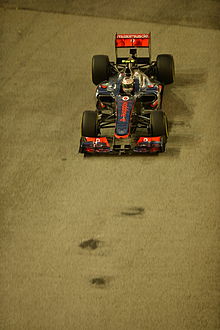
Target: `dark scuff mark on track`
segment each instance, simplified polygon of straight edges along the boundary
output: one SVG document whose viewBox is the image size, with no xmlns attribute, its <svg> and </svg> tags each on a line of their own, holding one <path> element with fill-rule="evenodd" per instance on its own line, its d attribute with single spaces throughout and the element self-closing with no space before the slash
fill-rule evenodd
<svg viewBox="0 0 220 330">
<path fill-rule="evenodd" d="M 179 87 L 192 88 L 192 86 L 202 86 L 200 85 L 207 83 L 208 71 L 205 71 L 204 68 L 198 68 L 193 70 L 189 70 L 181 72 L 179 72 L 176 74 L 175 81 L 174 83 L 176 87 Z"/>
<path fill-rule="evenodd" d="M 110 282 L 110 281 L 112 278 L 108 276 L 99 276 L 95 277 L 94 276 L 91 280 L 90 278 L 90 283 L 93 287 L 102 289 L 107 288 Z"/>
<path fill-rule="evenodd" d="M 145 211 L 146 210 L 142 207 L 130 207 L 132 208 L 128 208 L 126 211 L 122 211 L 121 214 L 123 216 L 132 216 L 143 215 Z"/>
<path fill-rule="evenodd" d="M 105 286 L 106 282 L 106 279 L 102 277 L 99 277 L 91 279 L 90 283 L 91 281 L 91 285 L 92 284 L 96 286 Z"/>
<path fill-rule="evenodd" d="M 83 249 L 88 249 L 93 250 L 97 249 L 100 244 L 100 241 L 96 239 L 92 239 L 94 238 L 87 240 L 83 241 L 79 244 L 79 248 L 80 247 Z"/>
<path fill-rule="evenodd" d="M 192 120 L 194 116 L 194 109 L 196 105 L 197 99 L 191 95 L 191 100 L 189 94 L 195 91 L 199 94 L 203 87 L 206 83 L 208 74 L 204 68 L 195 68 L 193 69 L 182 70 L 176 74 L 175 81 L 173 85 L 169 85 L 165 87 L 166 91 L 163 102 L 164 110 L 167 114 L 168 120 L 169 136 L 167 146 L 167 151 L 166 156 L 173 154 L 173 156 L 178 157 L 182 148 L 190 148 L 201 143 L 201 137 L 195 132 L 192 124 Z M 187 95 L 187 98 L 184 96 Z"/>
</svg>

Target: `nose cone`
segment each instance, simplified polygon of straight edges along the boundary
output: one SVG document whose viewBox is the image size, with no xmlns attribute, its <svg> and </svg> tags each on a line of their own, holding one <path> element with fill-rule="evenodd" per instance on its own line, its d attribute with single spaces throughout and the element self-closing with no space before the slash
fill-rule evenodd
<svg viewBox="0 0 220 330">
<path fill-rule="evenodd" d="M 118 138 L 123 138 L 128 136 L 130 132 L 131 116 L 132 111 L 134 107 L 135 102 L 134 97 L 130 96 L 118 96 L 116 99 L 117 116 L 116 123 L 115 132 L 115 136 Z"/>
</svg>

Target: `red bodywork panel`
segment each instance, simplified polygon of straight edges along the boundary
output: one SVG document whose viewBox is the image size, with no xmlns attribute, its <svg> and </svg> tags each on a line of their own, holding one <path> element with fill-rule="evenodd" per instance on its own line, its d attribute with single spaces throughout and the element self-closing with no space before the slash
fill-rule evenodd
<svg viewBox="0 0 220 330">
<path fill-rule="evenodd" d="M 119 139 L 122 138 L 123 139 L 124 138 L 128 138 L 129 136 L 129 134 L 125 135 L 121 135 L 121 136 L 116 134 L 115 132 L 114 136 Z"/>
<path fill-rule="evenodd" d="M 115 47 L 118 48 L 129 47 L 127 48 L 136 47 L 144 47 L 149 48 L 150 46 L 150 37 L 151 39 L 150 33 L 146 34 L 116 34 L 115 41 Z"/>
<path fill-rule="evenodd" d="M 158 137 L 140 137 L 137 142 L 138 145 L 138 143 L 149 142 L 155 142 L 153 141 L 159 142 L 161 141 L 161 137 L 160 136 Z"/>
<path fill-rule="evenodd" d="M 152 153 L 160 151 L 161 147 L 160 141 L 161 143 L 161 137 L 140 137 L 137 142 L 137 146 L 140 145 L 143 147 L 148 147 L 148 143 L 150 145 L 149 152 Z"/>
<path fill-rule="evenodd" d="M 101 143 L 106 144 L 107 147 L 110 147 L 109 143 L 106 137 L 92 138 L 94 137 L 86 137 L 86 141 L 89 142 L 94 142 L 94 144 L 96 144 Z"/>
</svg>

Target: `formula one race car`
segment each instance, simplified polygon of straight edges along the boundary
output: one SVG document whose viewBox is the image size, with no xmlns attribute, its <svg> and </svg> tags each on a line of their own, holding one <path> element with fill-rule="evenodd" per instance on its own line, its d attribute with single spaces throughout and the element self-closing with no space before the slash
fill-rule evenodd
<svg viewBox="0 0 220 330">
<path fill-rule="evenodd" d="M 162 102 L 164 85 L 172 83 L 174 79 L 174 63 L 172 55 L 166 54 L 158 55 L 156 61 L 151 61 L 151 33 L 146 34 L 116 34 L 115 41 L 116 59 L 116 63 L 110 62 L 108 56 L 104 55 L 94 55 L 92 61 L 92 79 L 94 84 L 97 85 L 96 94 L 97 102 L 95 111 L 84 111 L 82 121 L 82 136 L 80 142 L 79 152 L 84 154 L 93 153 L 130 153 L 134 152 L 145 153 L 149 152 L 152 153 L 164 152 L 168 136 L 168 126 L 166 114 L 162 110 Z M 129 55 L 119 57 L 118 52 L 126 51 L 130 48 Z M 138 56 L 137 52 L 145 52 L 144 56 Z"/>
</svg>

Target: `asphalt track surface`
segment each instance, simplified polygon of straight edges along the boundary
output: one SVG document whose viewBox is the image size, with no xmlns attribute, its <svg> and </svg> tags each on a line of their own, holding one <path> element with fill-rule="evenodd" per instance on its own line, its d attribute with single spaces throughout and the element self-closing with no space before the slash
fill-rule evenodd
<svg viewBox="0 0 220 330">
<path fill-rule="evenodd" d="M 63 10 L 59 9 L 59 1 L 49 2 L 31 8 L 27 8 L 27 1 L 19 2 L 2 1 L 1 18 L 1 136 L 1 220 L 0 224 L 1 246 L 1 280 L 0 329 L 26 329 L 132 329 L 219 329 L 220 292 L 219 191 L 219 69 L 220 33 L 218 27 L 219 1 L 197 1 L 187 7 L 188 2 L 176 7 L 174 2 L 160 0 L 157 6 L 157 22 L 151 11 L 133 10 L 133 5 L 124 10 L 121 1 L 117 2 L 117 13 L 123 12 L 123 17 L 110 11 L 109 2 L 105 2 L 105 8 L 100 10 L 100 1 L 93 1 L 88 10 L 89 1 L 85 1 L 85 5 L 71 10 L 68 0 Z M 152 31 L 153 57 L 160 53 L 172 53 L 175 59 L 176 69 L 176 83 L 166 87 L 164 107 L 170 122 L 170 134 L 166 153 L 156 156 L 84 157 L 78 153 L 82 111 L 95 108 L 95 87 L 91 81 L 91 57 L 95 54 L 107 54 L 114 60 L 114 35 L 116 31 L 122 33 L 141 33 Z"/>
</svg>

